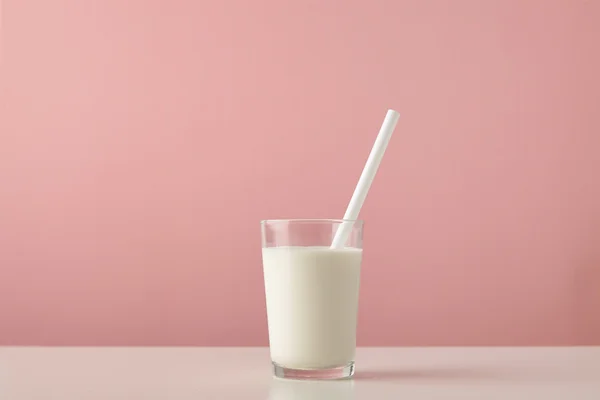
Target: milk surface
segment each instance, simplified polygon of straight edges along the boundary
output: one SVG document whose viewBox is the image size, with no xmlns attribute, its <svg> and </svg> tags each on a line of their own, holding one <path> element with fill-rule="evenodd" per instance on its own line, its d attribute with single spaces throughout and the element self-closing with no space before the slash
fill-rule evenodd
<svg viewBox="0 0 600 400">
<path fill-rule="evenodd" d="M 282 367 L 301 369 L 330 368 L 344 366 L 354 360 L 355 350 L 360 267 L 363 250 L 354 248 L 334 249 L 327 247 L 290 247 L 262 248 L 271 359 Z"/>
</svg>

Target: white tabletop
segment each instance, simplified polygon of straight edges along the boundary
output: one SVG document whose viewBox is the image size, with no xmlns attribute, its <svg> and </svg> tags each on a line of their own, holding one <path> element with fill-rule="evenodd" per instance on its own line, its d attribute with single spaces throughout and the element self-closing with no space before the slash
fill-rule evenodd
<svg viewBox="0 0 600 400">
<path fill-rule="evenodd" d="M 273 379 L 267 348 L 22 348 L 0 347 L 0 400 L 59 399 L 63 400 L 100 399 L 192 399 L 196 400 L 215 399 L 273 400 L 404 399 L 408 400 L 453 398 L 468 399 L 562 399 L 573 400 L 600 399 L 600 347 L 556 348 L 360 348 L 356 356 L 357 372 L 353 380 L 313 382 Z"/>
</svg>

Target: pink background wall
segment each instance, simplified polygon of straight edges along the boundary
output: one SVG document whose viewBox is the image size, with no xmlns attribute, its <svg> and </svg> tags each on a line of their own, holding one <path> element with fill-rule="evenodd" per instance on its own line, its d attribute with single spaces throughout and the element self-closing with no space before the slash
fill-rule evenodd
<svg viewBox="0 0 600 400">
<path fill-rule="evenodd" d="M 591 0 L 401 1 L 168 1 L 2 0 L 3 59 L 0 128 L 0 344 L 266 345 L 267 341 L 258 221 L 263 218 L 341 217 L 387 108 L 400 110 L 403 115 L 361 216 L 367 221 L 358 337 L 361 345 L 530 345 L 600 344 L 600 33 L 600 2 Z"/>
</svg>

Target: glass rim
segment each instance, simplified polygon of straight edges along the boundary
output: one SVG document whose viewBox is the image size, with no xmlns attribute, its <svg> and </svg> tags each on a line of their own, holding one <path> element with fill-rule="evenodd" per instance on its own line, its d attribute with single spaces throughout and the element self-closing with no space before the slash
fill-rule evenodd
<svg viewBox="0 0 600 400">
<path fill-rule="evenodd" d="M 365 221 L 358 219 L 338 219 L 316 218 L 307 218 L 305 219 L 299 218 L 295 219 L 269 219 L 261 220 L 260 223 L 262 225 L 270 223 L 296 222 L 311 222 L 316 223 L 320 222 L 331 223 L 356 223 L 363 224 Z"/>
</svg>

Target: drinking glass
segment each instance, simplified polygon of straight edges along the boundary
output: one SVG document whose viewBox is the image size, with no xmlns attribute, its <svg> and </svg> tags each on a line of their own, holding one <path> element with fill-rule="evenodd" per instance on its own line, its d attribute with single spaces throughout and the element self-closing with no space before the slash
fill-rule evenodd
<svg viewBox="0 0 600 400">
<path fill-rule="evenodd" d="M 354 365 L 360 270 L 362 255 L 363 222 L 358 220 L 312 219 L 292 219 L 288 220 L 265 220 L 261 222 L 263 267 L 267 310 L 270 351 L 275 376 L 283 378 L 310 379 L 335 379 L 352 377 L 354 370 Z M 352 224 L 344 246 L 332 249 L 331 244 L 338 229 L 343 224 Z"/>
</svg>

